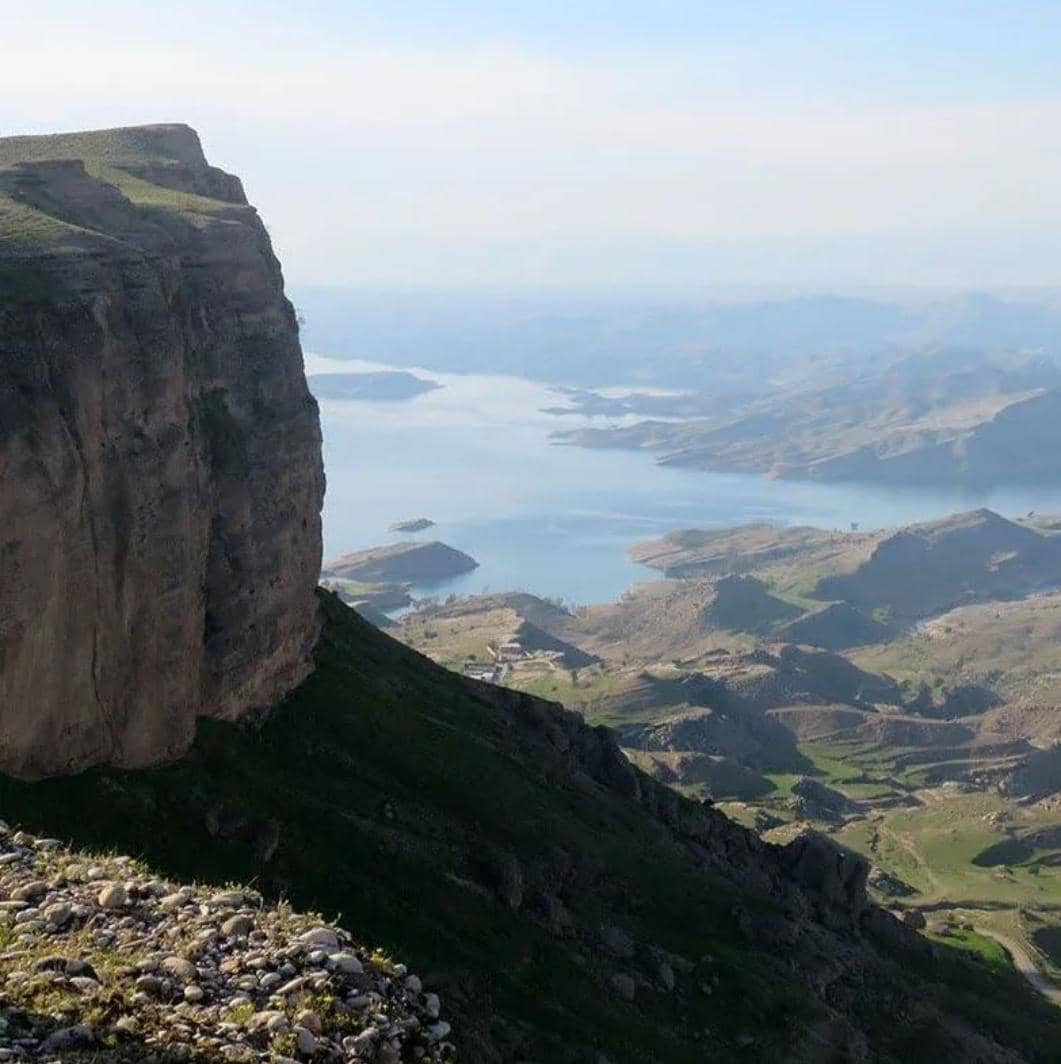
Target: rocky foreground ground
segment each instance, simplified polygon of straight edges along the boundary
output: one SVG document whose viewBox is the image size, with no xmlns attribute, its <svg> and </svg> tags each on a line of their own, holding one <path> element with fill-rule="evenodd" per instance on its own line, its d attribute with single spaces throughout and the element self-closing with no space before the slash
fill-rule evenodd
<svg viewBox="0 0 1061 1064">
<path fill-rule="evenodd" d="M 170 1062 L 183 1061 L 308 1061 L 437 1062 L 452 1059 L 454 1052 L 436 994 L 424 992 L 420 979 L 386 956 L 355 945 L 344 931 L 282 905 L 267 905 L 253 891 L 184 886 L 162 880 L 130 857 L 97 857 L 71 851 L 58 840 L 34 837 L 0 823 L 0 1061 Z"/>
</svg>

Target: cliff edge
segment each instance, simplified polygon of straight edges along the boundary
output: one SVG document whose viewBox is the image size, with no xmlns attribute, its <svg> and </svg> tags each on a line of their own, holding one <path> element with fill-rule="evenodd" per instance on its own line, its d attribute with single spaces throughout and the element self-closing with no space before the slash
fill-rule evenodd
<svg viewBox="0 0 1061 1064">
<path fill-rule="evenodd" d="M 30 777 L 73 771 L 98 761 L 138 767 L 176 756 L 192 742 L 196 717 L 235 718 L 250 708 L 274 704 L 307 675 L 320 625 L 314 591 L 320 564 L 320 513 L 324 486 L 317 407 L 306 387 L 295 317 L 266 231 L 236 178 L 208 165 L 193 129 L 168 125 L 53 136 L 0 139 L 0 641 L 0 771 Z"/>
</svg>

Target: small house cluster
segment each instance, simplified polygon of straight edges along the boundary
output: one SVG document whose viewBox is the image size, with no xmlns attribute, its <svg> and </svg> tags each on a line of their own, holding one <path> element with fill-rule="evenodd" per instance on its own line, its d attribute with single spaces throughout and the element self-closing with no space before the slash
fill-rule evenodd
<svg viewBox="0 0 1061 1064">
<path fill-rule="evenodd" d="M 487 644 L 487 650 L 492 660 L 486 663 L 469 661 L 464 665 L 463 673 L 470 678 L 496 684 L 502 684 L 505 680 L 517 667 L 522 671 L 540 671 L 544 672 L 563 667 L 563 653 L 552 650 L 536 650 L 528 651 L 519 641 L 512 640 L 496 644 Z"/>
</svg>

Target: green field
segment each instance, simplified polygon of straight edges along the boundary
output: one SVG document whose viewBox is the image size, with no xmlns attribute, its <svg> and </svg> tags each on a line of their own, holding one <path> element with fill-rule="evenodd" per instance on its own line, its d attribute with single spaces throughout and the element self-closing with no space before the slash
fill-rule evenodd
<svg viewBox="0 0 1061 1064">
<path fill-rule="evenodd" d="M 988 967 L 1001 971 L 1008 971 L 1013 969 L 1012 960 L 1004 948 L 994 939 L 974 931 L 954 928 L 939 932 L 927 932 L 926 936 L 942 945 L 954 948 L 973 955 Z"/>
</svg>

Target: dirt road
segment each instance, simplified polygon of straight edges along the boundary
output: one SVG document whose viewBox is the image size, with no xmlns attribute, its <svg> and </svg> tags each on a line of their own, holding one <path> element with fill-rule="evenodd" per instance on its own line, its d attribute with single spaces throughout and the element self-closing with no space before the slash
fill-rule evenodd
<svg viewBox="0 0 1061 1064">
<path fill-rule="evenodd" d="M 975 927 L 978 933 L 995 941 L 1003 947 L 1010 955 L 1016 968 L 1034 988 L 1054 1004 L 1061 1005 L 1061 991 L 1041 973 L 1024 946 L 1016 940 L 992 930 L 981 927 Z"/>
</svg>

